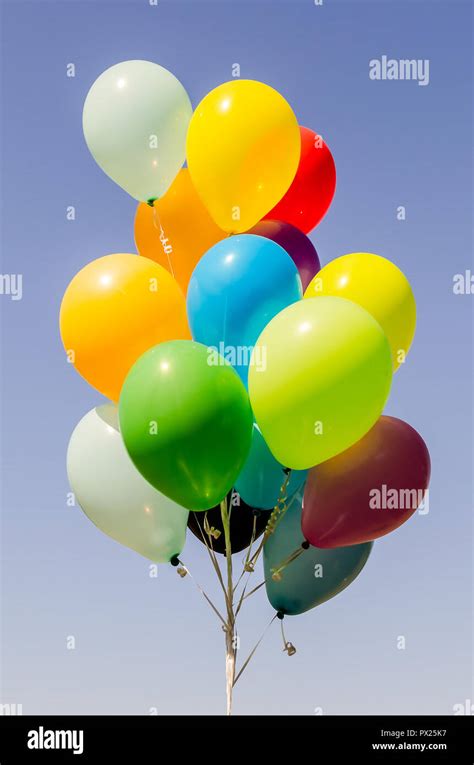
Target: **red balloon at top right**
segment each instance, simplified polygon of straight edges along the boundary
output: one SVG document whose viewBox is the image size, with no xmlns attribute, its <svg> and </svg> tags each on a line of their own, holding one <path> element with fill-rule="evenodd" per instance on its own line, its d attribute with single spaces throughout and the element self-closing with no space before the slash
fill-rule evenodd
<svg viewBox="0 0 474 765">
<path fill-rule="evenodd" d="M 284 221 L 297 227 L 307 235 L 322 219 L 326 213 L 332 201 L 336 186 L 336 169 L 333 157 L 327 145 L 320 135 L 305 127 L 300 127 L 301 139 L 301 156 L 296 175 L 289 189 L 277 205 L 264 218 L 269 219 Z"/>
</svg>

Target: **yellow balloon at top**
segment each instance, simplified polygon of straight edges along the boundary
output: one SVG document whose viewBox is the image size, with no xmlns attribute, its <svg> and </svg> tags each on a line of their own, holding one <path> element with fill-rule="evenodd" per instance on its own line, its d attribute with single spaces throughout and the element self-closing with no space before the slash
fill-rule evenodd
<svg viewBox="0 0 474 765">
<path fill-rule="evenodd" d="M 255 225 L 284 195 L 294 179 L 299 163 L 301 148 L 300 132 L 296 117 L 288 103 L 276 90 L 261 82 L 250 80 L 235 80 L 223 84 L 214 89 L 200 102 L 191 119 L 187 137 L 187 161 L 192 180 L 201 198 L 219 227 L 229 233 L 242 233 Z"/>
<path fill-rule="evenodd" d="M 416 302 L 409 281 L 398 267 L 390 261 L 378 255 L 360 252 L 344 255 L 328 263 L 313 279 L 307 288 L 304 297 L 333 296 L 345 298 L 358 304 L 364 308 L 376 319 L 383 329 L 390 343 L 394 371 L 404 362 L 414 337 L 416 325 Z"/>
</svg>

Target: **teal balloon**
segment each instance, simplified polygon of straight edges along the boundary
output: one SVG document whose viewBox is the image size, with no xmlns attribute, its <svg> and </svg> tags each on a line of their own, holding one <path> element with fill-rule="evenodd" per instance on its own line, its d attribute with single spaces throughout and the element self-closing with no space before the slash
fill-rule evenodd
<svg viewBox="0 0 474 765">
<path fill-rule="evenodd" d="M 281 572 L 281 581 L 272 580 L 272 569 L 276 568 L 305 541 L 301 529 L 301 495 L 297 494 L 286 513 L 264 546 L 264 572 L 268 599 L 275 610 L 288 615 L 295 615 L 303 613 L 321 604 L 337 595 L 354 581 L 366 563 L 372 548 L 372 542 L 338 548 L 322 549 L 311 546 Z"/>
<path fill-rule="evenodd" d="M 257 424 L 254 423 L 252 435 L 251 449 L 246 462 L 235 484 L 236 490 L 244 501 L 251 506 L 260 509 L 270 509 L 275 506 L 280 495 L 280 491 L 286 477 L 283 466 L 275 459 L 269 449 Z M 286 495 L 289 499 L 300 489 L 306 479 L 308 470 L 292 470 L 286 491 Z"/>
</svg>

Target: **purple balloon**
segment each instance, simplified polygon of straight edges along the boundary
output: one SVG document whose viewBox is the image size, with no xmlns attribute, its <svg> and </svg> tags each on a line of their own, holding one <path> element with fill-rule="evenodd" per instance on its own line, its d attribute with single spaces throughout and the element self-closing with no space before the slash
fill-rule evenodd
<svg viewBox="0 0 474 765">
<path fill-rule="evenodd" d="M 289 223 L 275 220 L 262 220 L 246 233 L 258 235 L 271 239 L 285 249 L 291 257 L 298 269 L 302 282 L 304 292 L 312 279 L 320 269 L 320 263 L 317 252 L 309 238 L 300 230 Z"/>
</svg>

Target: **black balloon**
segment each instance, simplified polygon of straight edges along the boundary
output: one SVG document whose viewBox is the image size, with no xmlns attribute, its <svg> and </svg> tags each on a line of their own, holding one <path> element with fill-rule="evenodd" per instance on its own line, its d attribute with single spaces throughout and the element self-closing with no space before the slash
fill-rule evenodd
<svg viewBox="0 0 474 765">
<path fill-rule="evenodd" d="M 237 553 L 248 547 L 252 539 L 255 517 L 255 539 L 262 535 L 272 511 L 255 509 L 245 503 L 235 491 L 231 491 L 227 496 L 227 503 L 230 514 L 230 532 L 232 553 Z M 190 512 L 188 522 L 188 527 L 192 532 L 203 544 L 208 543 L 216 553 L 225 554 L 225 539 L 221 516 L 221 510 L 219 505 L 206 511 Z M 220 532 L 217 539 L 213 536 L 209 536 L 205 529 L 208 523 L 209 528 Z"/>
</svg>

